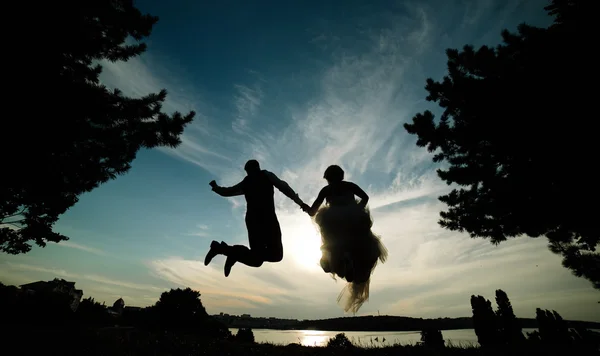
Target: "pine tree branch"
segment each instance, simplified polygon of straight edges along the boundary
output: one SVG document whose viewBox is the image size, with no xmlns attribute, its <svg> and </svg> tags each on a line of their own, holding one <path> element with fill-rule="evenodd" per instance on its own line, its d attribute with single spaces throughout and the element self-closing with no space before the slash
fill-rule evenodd
<svg viewBox="0 0 600 356">
<path fill-rule="evenodd" d="M 17 224 L 21 224 L 21 222 L 25 221 L 25 219 L 21 219 L 21 220 L 10 221 L 6 222 L 0 222 L 0 224 L 13 224 L 11 225 Z"/>
<path fill-rule="evenodd" d="M 21 229 L 22 227 L 23 226 L 18 226 L 15 224 L 11 222 L 5 222 L 7 223 L 1 222 L 0 223 L 0 227 L 4 225 L 10 225 L 17 229 Z"/>
<path fill-rule="evenodd" d="M 22 214 L 26 209 L 27 208 L 23 208 L 21 211 L 11 215 L 4 216 L 0 218 L 0 222 L 5 219 L 17 216 Z"/>
</svg>

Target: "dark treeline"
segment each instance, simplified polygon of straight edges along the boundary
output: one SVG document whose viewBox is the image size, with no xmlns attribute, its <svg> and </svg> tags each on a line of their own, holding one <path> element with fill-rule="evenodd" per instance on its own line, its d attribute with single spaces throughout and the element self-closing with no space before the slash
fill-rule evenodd
<svg viewBox="0 0 600 356">
<path fill-rule="evenodd" d="M 524 319 L 516 319 L 509 296 L 499 288 L 495 293 L 496 310 L 493 309 L 491 302 L 481 295 L 472 295 L 470 301 L 472 312 L 471 325 L 475 332 L 481 351 L 485 353 L 528 354 L 578 354 L 597 353 L 600 349 L 600 333 L 587 329 L 591 327 L 598 327 L 600 323 L 571 322 L 564 320 L 558 312 L 553 310 L 536 309 L 535 327 L 537 330 L 523 333 L 523 328 L 527 326 Z M 438 352 L 446 348 L 446 343 L 440 330 L 427 325 L 444 320 L 455 321 L 459 319 L 420 319 L 423 323 L 421 328 L 421 341 L 420 345 Z M 338 334 L 336 344 L 347 345 L 346 335 Z M 363 322 L 368 321 L 369 317 L 356 318 Z M 370 317 L 373 320 L 381 320 L 388 317 Z M 402 318 L 408 321 L 412 318 Z"/>
<path fill-rule="evenodd" d="M 89 297 L 79 301 L 81 294 L 73 293 L 74 283 L 56 279 L 45 284 L 51 288 L 33 290 L 31 286 L 22 288 L 0 284 L 0 302 L 5 309 L 0 324 L 9 349 L 29 345 L 32 354 L 53 350 L 61 350 L 68 343 L 73 349 L 73 353 L 96 354 L 220 354 L 226 350 L 236 349 L 232 354 L 245 354 L 286 353 L 299 345 L 278 349 L 273 345 L 256 345 L 253 332 L 248 328 L 242 328 L 234 336 L 226 325 L 207 313 L 200 299 L 200 292 L 190 289 L 172 289 L 163 293 L 155 304 L 144 308 L 126 307 L 120 298 L 110 307 Z M 471 328 L 475 330 L 481 350 L 500 350 L 510 354 L 523 351 L 540 352 L 547 354 L 563 355 L 566 349 L 584 356 L 600 349 L 600 334 L 588 329 L 600 327 L 600 323 L 564 321 L 558 312 L 537 308 L 536 319 L 516 319 L 509 298 L 502 290 L 496 290 L 497 311 L 493 309 L 490 301 L 481 296 L 471 296 L 472 318 L 455 318 L 425 319 L 389 316 L 352 317 L 298 322 L 295 329 L 311 329 L 345 331 L 356 330 L 382 331 L 401 330 L 421 331 L 421 343 L 416 346 L 395 346 L 379 350 L 377 355 L 414 347 L 422 354 L 430 354 L 431 349 L 447 349 L 451 352 L 464 351 L 480 354 L 478 349 L 459 349 L 446 346 L 441 330 Z M 338 350 L 331 354 L 340 354 L 370 352 L 365 349 L 355 347 L 345 335 L 337 334 L 326 347 Z M 523 333 L 522 328 L 538 328 L 533 333 Z M 31 343 L 33 337 L 37 342 Z"/>
<path fill-rule="evenodd" d="M 119 304 L 120 299 L 112 306 L 107 306 L 94 300 L 90 297 L 83 299 L 78 303 L 74 303 L 75 299 L 69 291 L 60 289 L 62 280 L 56 279 L 51 288 L 34 292 L 13 286 L 7 286 L 0 283 L 0 302 L 3 306 L 3 313 L 0 324 L 9 325 L 13 328 L 24 327 L 45 329 L 49 328 L 86 329 L 111 328 L 133 328 L 151 331 L 172 331 L 185 334 L 190 333 L 212 338 L 227 339 L 233 337 L 227 327 L 208 315 L 200 299 L 200 293 L 189 288 L 183 289 L 172 289 L 161 294 L 159 299 L 154 305 L 143 308 L 128 309 Z"/>
<path fill-rule="evenodd" d="M 582 351 L 587 350 L 600 350 L 600 333 L 590 330 L 581 322 L 570 322 L 563 319 L 557 311 L 536 308 L 537 331 L 523 333 L 523 322 L 515 316 L 509 297 L 503 290 L 499 289 L 495 291 L 496 310 L 493 309 L 491 301 L 480 295 L 472 295 L 470 299 L 473 314 L 472 319 L 474 329 L 481 347 L 487 349 L 521 349 L 526 348 L 533 349 L 542 347 L 546 349 L 575 348 Z M 587 323 L 588 327 L 598 327 L 598 323 Z"/>
</svg>

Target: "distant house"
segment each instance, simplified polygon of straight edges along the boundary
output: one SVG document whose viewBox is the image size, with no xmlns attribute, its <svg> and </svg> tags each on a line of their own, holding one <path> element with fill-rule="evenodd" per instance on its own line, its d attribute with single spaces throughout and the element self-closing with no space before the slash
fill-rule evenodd
<svg viewBox="0 0 600 356">
<path fill-rule="evenodd" d="M 108 312 L 113 315 L 121 315 L 125 307 L 125 304 L 123 299 L 121 297 L 114 302 L 112 307 L 108 308 Z"/>
<path fill-rule="evenodd" d="M 51 281 L 41 281 L 24 284 L 20 286 L 23 291 L 27 293 L 52 292 L 57 293 L 66 294 L 71 297 L 71 304 L 70 306 L 73 311 L 76 311 L 78 307 L 83 295 L 83 291 L 75 288 L 75 282 L 70 282 L 63 279 L 56 278 Z"/>
<path fill-rule="evenodd" d="M 113 309 L 122 310 L 124 308 L 125 304 L 123 299 L 121 298 L 120 298 L 114 302 L 113 305 Z"/>
<path fill-rule="evenodd" d="M 129 311 L 138 311 L 142 310 L 142 307 L 132 306 L 126 306 L 125 305 L 124 310 Z"/>
<path fill-rule="evenodd" d="M 126 306 L 123 310 L 134 311 L 142 310 L 142 307 L 133 307 L 130 305 Z"/>
</svg>

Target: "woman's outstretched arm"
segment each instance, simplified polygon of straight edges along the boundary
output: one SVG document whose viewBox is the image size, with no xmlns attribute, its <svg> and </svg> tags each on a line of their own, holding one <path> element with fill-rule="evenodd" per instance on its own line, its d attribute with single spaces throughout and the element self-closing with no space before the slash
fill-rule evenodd
<svg viewBox="0 0 600 356">
<path fill-rule="evenodd" d="M 314 216 L 319 208 L 321 206 L 325 199 L 326 195 L 326 187 L 320 191 L 318 196 L 310 208 L 308 212 L 309 216 Z"/>
<path fill-rule="evenodd" d="M 361 198 L 361 200 L 358 204 L 361 208 L 365 208 L 369 200 L 369 197 L 367 193 L 357 185 L 354 183 L 350 183 L 352 188 L 353 193 L 360 198 Z"/>
</svg>

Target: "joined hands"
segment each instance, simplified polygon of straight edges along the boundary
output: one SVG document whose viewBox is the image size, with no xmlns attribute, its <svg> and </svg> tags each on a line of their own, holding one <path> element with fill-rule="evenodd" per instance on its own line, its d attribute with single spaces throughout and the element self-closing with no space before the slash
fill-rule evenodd
<svg viewBox="0 0 600 356">
<path fill-rule="evenodd" d="M 306 213 L 310 215 L 311 215 L 311 207 L 307 204 L 303 202 L 303 203 L 300 204 L 300 208 Z"/>
</svg>

